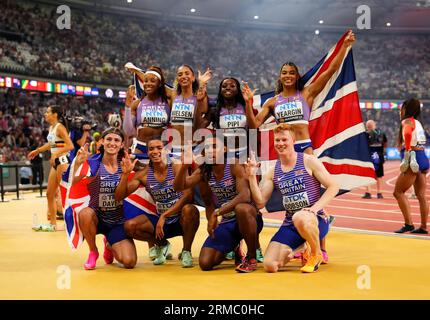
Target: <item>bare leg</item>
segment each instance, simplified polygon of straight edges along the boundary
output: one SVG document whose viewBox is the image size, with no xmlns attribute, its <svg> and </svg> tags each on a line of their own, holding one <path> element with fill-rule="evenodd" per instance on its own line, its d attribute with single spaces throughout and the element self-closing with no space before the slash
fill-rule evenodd
<svg viewBox="0 0 430 320">
<path fill-rule="evenodd" d="M 256 218 L 257 212 L 255 208 L 249 204 L 241 203 L 236 206 L 235 209 L 236 215 L 236 219 L 238 224 L 239 230 L 244 239 L 247 246 L 248 252 L 247 254 L 250 259 L 256 257 L 257 235 L 257 223 Z"/>
<path fill-rule="evenodd" d="M 124 227 L 127 235 L 135 239 L 143 241 L 152 242 L 152 243 L 156 242 L 154 232 L 154 228 L 152 224 L 148 218 L 144 215 L 140 215 L 136 217 L 125 222 Z"/>
<path fill-rule="evenodd" d="M 413 225 L 411 217 L 411 213 L 410 205 L 405 193 L 414 183 L 416 179 L 416 175 L 410 169 L 405 173 L 400 173 L 396 181 L 395 188 L 393 194 L 397 201 L 403 215 L 405 222 L 405 224 L 409 225 Z"/>
<path fill-rule="evenodd" d="M 314 214 L 310 212 L 306 211 L 296 212 L 293 217 L 293 221 L 294 225 L 302 238 L 304 238 L 309 244 L 311 251 L 311 255 L 321 255 L 321 250 L 319 236 L 318 221 Z"/>
<path fill-rule="evenodd" d="M 52 225 L 56 225 L 56 200 L 55 198 L 58 187 L 57 178 L 57 174 L 55 169 L 51 167 L 48 178 L 47 190 L 46 193 L 48 208 L 48 214 L 50 222 Z"/>
<path fill-rule="evenodd" d="M 180 221 L 183 231 L 183 250 L 190 251 L 191 253 L 191 248 L 194 238 L 199 226 L 200 218 L 200 214 L 197 208 L 194 205 L 188 204 L 183 207 L 181 216 Z"/>
<path fill-rule="evenodd" d="M 378 193 L 382 193 L 380 192 L 381 182 L 381 178 L 376 178 L 377 183 L 376 181 L 377 194 Z"/>
<path fill-rule="evenodd" d="M 264 257 L 264 263 L 263 261 L 265 271 L 271 273 L 277 272 L 280 268 L 287 264 L 291 258 L 293 250 L 288 246 L 278 242 L 272 240 L 266 250 Z"/>
<path fill-rule="evenodd" d="M 137 256 L 135 244 L 134 244 L 133 240 L 129 239 L 124 239 L 112 245 L 112 249 L 115 259 L 122 264 L 125 268 L 129 269 L 133 268 L 136 264 L 137 260 Z"/>
<path fill-rule="evenodd" d="M 79 226 L 81 229 L 84 237 L 89 247 L 89 251 L 98 251 L 96 244 L 96 238 L 98 219 L 96 214 L 93 209 L 87 207 L 83 209 L 79 212 Z"/>
<path fill-rule="evenodd" d="M 200 252 L 199 259 L 199 265 L 202 271 L 208 271 L 212 270 L 215 266 L 219 265 L 224 260 L 225 256 L 223 253 L 213 248 L 205 247 L 203 247 Z"/>
</svg>

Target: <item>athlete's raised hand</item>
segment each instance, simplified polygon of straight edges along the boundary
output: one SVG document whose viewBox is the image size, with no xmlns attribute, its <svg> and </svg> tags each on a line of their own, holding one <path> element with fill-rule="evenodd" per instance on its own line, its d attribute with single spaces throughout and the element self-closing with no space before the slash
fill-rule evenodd
<svg viewBox="0 0 430 320">
<path fill-rule="evenodd" d="M 122 173 L 127 174 L 128 174 L 132 171 L 135 166 L 135 165 L 138 160 L 139 159 L 136 159 L 133 161 L 132 162 L 130 156 L 127 151 L 125 154 L 122 160 L 121 161 L 121 165 Z"/>
<path fill-rule="evenodd" d="M 89 149 L 89 145 L 90 144 L 86 143 L 78 150 L 76 157 L 76 163 L 79 165 L 83 164 L 89 157 L 90 156 Z"/>
<path fill-rule="evenodd" d="M 199 84 L 200 86 L 205 85 L 206 85 L 208 81 L 212 78 L 213 73 L 211 69 L 208 67 L 205 72 L 206 73 L 201 74 L 200 70 L 198 70 L 198 78 Z"/>
<path fill-rule="evenodd" d="M 130 108 L 134 100 L 135 101 L 137 99 L 136 94 L 136 89 L 134 85 L 130 85 L 127 90 L 126 95 L 125 105 Z"/>
<path fill-rule="evenodd" d="M 246 102 L 251 102 L 253 98 L 254 94 L 255 96 L 256 89 L 252 90 L 251 89 L 248 84 L 247 82 L 242 81 L 243 86 L 242 89 L 242 93 L 244 98 Z"/>
<path fill-rule="evenodd" d="M 349 32 L 344 40 L 343 46 L 344 45 L 346 47 L 352 46 L 355 41 L 356 40 L 355 35 L 352 30 L 349 30 Z"/>
<path fill-rule="evenodd" d="M 245 172 L 247 177 L 249 177 L 257 175 L 258 170 L 260 166 L 260 163 L 257 162 L 255 154 L 253 151 L 250 151 L 250 156 L 245 164 Z"/>
</svg>

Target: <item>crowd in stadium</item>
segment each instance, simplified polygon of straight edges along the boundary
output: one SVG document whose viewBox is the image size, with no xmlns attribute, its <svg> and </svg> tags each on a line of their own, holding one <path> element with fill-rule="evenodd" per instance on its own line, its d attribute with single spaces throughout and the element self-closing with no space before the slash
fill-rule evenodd
<svg viewBox="0 0 430 320">
<path fill-rule="evenodd" d="M 208 26 L 154 21 L 147 21 L 133 17 L 117 16 L 86 11 L 74 14 L 78 9 L 72 9 L 72 25 L 70 30 L 58 30 L 56 26 L 57 15 L 54 7 L 42 6 L 12 1 L 3 4 L 0 19 L 0 70 L 17 72 L 24 74 L 111 84 L 127 85 L 130 81 L 130 75 L 123 66 L 128 60 L 143 68 L 153 65 L 160 65 L 165 72 L 167 81 L 172 82 L 177 65 L 186 63 L 202 70 L 209 66 L 214 70 L 214 79 L 209 85 L 209 93 L 216 94 L 219 82 L 225 76 L 233 75 L 252 84 L 260 93 L 273 90 L 280 65 L 287 61 L 294 61 L 304 72 L 317 63 L 342 34 L 322 32 L 317 36 L 311 33 L 276 30 L 257 30 L 234 27 L 224 28 Z M 430 60 L 425 58 L 429 35 L 393 35 L 368 33 L 360 36 L 354 49 L 354 55 L 358 86 L 361 98 L 378 99 L 402 99 L 410 95 L 423 99 L 429 97 L 430 73 Z"/>
<path fill-rule="evenodd" d="M 24 161 L 28 151 L 32 148 L 36 148 L 46 142 L 46 138 L 48 125 L 44 120 L 43 114 L 48 104 L 57 104 L 63 106 L 67 112 L 66 114 L 71 117 L 77 115 L 84 116 L 89 122 L 98 124 L 97 131 L 102 131 L 107 125 L 106 121 L 110 113 L 118 113 L 123 106 L 122 103 L 114 100 L 107 99 L 70 96 L 55 94 L 31 94 L 27 91 L 8 89 L 4 94 L 0 94 L 0 154 L 4 155 L 6 161 Z M 396 146 L 399 127 L 399 114 L 397 110 L 369 110 L 362 110 L 363 122 L 371 119 L 376 121 L 378 128 L 382 129 L 386 134 L 388 139 L 388 146 L 394 147 Z M 423 124 L 430 122 L 430 108 L 423 108 L 423 112 L 421 116 Z"/>
<path fill-rule="evenodd" d="M 44 114 L 47 105 L 54 104 L 62 106 L 66 112 L 67 118 L 72 118 L 77 115 L 82 116 L 90 122 L 98 125 L 96 130 L 102 130 L 107 127 L 106 121 L 109 113 L 118 112 L 118 105 L 111 100 L 96 98 L 78 97 L 54 94 L 31 94 L 27 91 L 21 91 L 9 89 L 4 94 L 0 94 L 0 154 L 4 157 L 2 161 L 24 161 L 29 151 L 38 147 L 45 143 L 48 130 L 48 125 L 44 120 Z"/>
<path fill-rule="evenodd" d="M 131 80 L 131 75 L 124 67 L 125 62 L 130 61 L 143 68 L 152 65 L 162 66 L 168 83 L 173 81 L 176 68 L 183 63 L 187 63 L 202 71 L 209 65 L 215 73 L 207 91 L 213 95 L 217 93 L 220 80 L 227 75 L 248 81 L 260 93 L 273 90 L 280 65 L 287 61 L 294 61 L 304 72 L 314 65 L 341 36 L 336 33 L 322 33 L 318 36 L 308 33 L 294 33 L 282 31 L 261 31 L 237 28 L 224 29 L 210 26 L 148 21 L 136 18 L 82 11 L 72 16 L 72 26 L 70 30 L 59 31 L 56 27 L 57 14 L 54 7 L 36 5 L 22 2 L 5 1 L 0 16 L 0 71 L 52 78 L 127 86 Z M 429 35 L 372 35 L 360 36 L 354 48 L 355 67 L 360 98 L 394 99 L 403 100 L 411 96 L 421 99 L 429 98 L 430 76 L 430 68 L 430 60 L 425 57 Z M 42 143 L 45 139 L 47 126 L 43 119 L 44 108 L 49 103 L 55 103 L 63 106 L 70 116 L 77 114 L 83 115 L 92 122 L 98 123 L 100 128 L 106 126 L 107 113 L 118 112 L 123 105 L 113 100 L 56 95 L 32 94 L 24 91 L 8 90 L 0 95 L 0 153 L 8 160 L 22 161 L 29 149 Z M 379 127 L 386 132 L 389 146 L 396 146 L 399 119 L 398 112 L 391 110 L 364 110 L 363 120 L 374 119 Z M 430 120 L 429 108 L 424 108 L 424 122 Z"/>
</svg>

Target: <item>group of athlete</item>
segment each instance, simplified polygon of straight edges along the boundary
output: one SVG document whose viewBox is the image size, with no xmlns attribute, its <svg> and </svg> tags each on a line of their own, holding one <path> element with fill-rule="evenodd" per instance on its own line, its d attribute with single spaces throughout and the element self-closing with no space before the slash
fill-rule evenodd
<svg viewBox="0 0 430 320">
<path fill-rule="evenodd" d="M 109 128 L 102 133 L 100 152 L 90 157 L 87 144 L 78 151 L 72 169 L 74 174 L 87 161 L 89 165 L 89 175 L 75 177 L 74 182 L 86 178 L 90 197 L 90 205 L 79 212 L 79 226 L 90 249 L 89 257 L 83 267 L 88 270 L 94 269 L 99 255 L 95 239 L 97 234 L 105 234 L 103 258 L 108 265 L 116 260 L 126 268 L 133 268 L 138 261 L 134 239 L 148 242 L 149 256 L 156 266 L 171 258 L 169 238 L 182 235 L 183 245 L 179 258 L 183 267 L 193 267 L 191 247 L 200 222 L 200 213 L 196 205 L 204 203 L 208 235 L 200 251 L 198 263 L 202 270 L 211 270 L 229 257 L 234 257 L 237 272 L 253 272 L 260 261 L 267 272 L 275 272 L 300 253 L 303 263 L 301 272 L 316 272 L 321 264 L 329 262 L 324 240 L 329 228 L 329 217 L 323 209 L 337 194 L 338 186 L 321 162 L 314 156 L 308 128 L 309 117 L 314 98 L 319 94 L 339 67 L 348 49 L 355 41 L 354 33 L 349 32 L 341 47 L 341 51 L 322 74 L 309 86 L 303 87 L 297 66 L 290 62 L 281 65 L 275 96 L 267 100 L 256 116 L 253 111 L 253 91 L 247 84 L 230 77 L 221 81 L 215 107 L 209 108 L 206 84 L 211 78 L 211 71 L 196 75 L 190 66 L 184 64 L 177 69 L 175 89 L 167 89 L 162 69 L 153 66 L 144 71 L 131 64 L 125 65 L 143 86 L 143 93 L 135 86 L 130 86 L 127 92 L 123 128 Z M 255 150 L 248 149 L 248 130 L 259 128 L 272 115 L 278 125 L 274 130 L 274 148 L 278 154 L 277 164 L 261 175 Z M 281 195 L 285 218 L 282 225 L 271 240 L 263 256 L 258 236 L 263 227 L 262 210 L 273 194 Z M 30 157 L 49 148 L 53 151 L 53 170 L 60 174 L 64 171 L 61 156 L 67 153 L 72 146 L 53 120 L 47 145 L 35 151 Z M 155 204 L 155 213 L 143 209 L 138 214 L 128 217 L 123 200 L 143 186 Z M 406 159 L 422 158 L 419 149 L 414 149 L 412 155 L 405 135 Z M 413 162 L 409 160 L 406 172 L 416 174 Z M 404 126 L 414 123 L 415 129 L 418 125 L 416 121 L 406 120 Z M 53 111 L 51 106 L 46 113 L 47 121 Z M 242 242 L 246 243 L 247 253 L 243 255 Z M 321 185 L 326 191 L 321 194 Z M 418 172 L 426 171 L 420 167 Z"/>
</svg>

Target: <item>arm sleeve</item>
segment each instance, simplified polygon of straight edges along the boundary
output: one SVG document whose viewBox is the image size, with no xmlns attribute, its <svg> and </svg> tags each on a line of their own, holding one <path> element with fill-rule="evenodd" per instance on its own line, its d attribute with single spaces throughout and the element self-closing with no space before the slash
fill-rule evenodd
<svg viewBox="0 0 430 320">
<path fill-rule="evenodd" d="M 125 108 L 124 120 L 123 127 L 124 132 L 129 136 L 134 136 L 136 132 L 134 125 L 135 119 L 136 118 L 132 116 L 131 112 L 131 108 Z"/>
</svg>

